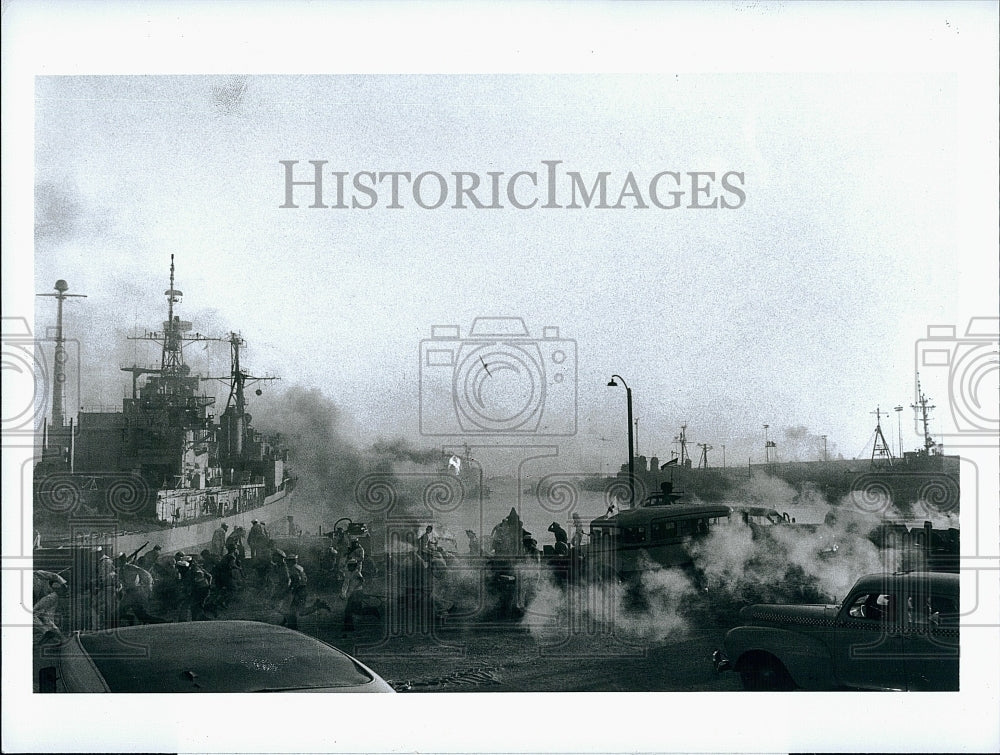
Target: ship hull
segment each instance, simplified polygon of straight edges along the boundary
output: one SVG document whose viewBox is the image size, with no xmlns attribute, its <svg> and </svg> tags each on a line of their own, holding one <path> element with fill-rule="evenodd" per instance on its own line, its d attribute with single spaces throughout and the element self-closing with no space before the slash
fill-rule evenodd
<svg viewBox="0 0 1000 755">
<path fill-rule="evenodd" d="M 265 498 L 262 505 L 225 516 L 204 518 L 188 523 L 149 529 L 119 530 L 113 525 L 109 527 L 100 520 L 79 519 L 75 522 L 70 520 L 71 532 L 49 539 L 41 532 L 41 545 L 46 548 L 55 548 L 72 545 L 100 546 L 121 553 L 131 554 L 142 547 L 144 551 L 159 545 L 165 554 L 180 551 L 196 553 L 211 543 L 213 533 L 223 523 L 227 524 L 231 533 L 239 525 L 249 531 L 253 519 L 264 522 L 272 536 L 288 535 L 288 518 L 293 491 L 282 489 Z"/>
</svg>

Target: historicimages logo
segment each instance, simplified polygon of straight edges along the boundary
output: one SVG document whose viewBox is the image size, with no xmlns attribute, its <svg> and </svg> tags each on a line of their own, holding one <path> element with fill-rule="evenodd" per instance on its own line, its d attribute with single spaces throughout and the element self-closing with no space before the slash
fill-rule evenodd
<svg viewBox="0 0 1000 755">
<path fill-rule="evenodd" d="M 573 436 L 577 430 L 577 352 L 575 340 L 560 337 L 558 327 L 544 327 L 540 338 L 531 337 L 522 317 L 477 317 L 467 337 L 462 339 L 459 326 L 432 326 L 432 337 L 421 341 L 419 379 L 420 429 L 421 435 Z"/>
<path fill-rule="evenodd" d="M 947 402 L 936 415 L 929 433 L 942 443 L 956 445 L 977 445 L 994 446 L 1000 444 L 1000 406 L 997 387 L 1000 381 L 1000 317 L 972 317 L 963 336 L 958 336 L 954 325 L 929 325 L 926 338 L 916 341 L 915 358 L 919 379 L 916 401 L 918 433 L 923 435 L 921 408 L 934 409 L 930 401 Z"/>
</svg>

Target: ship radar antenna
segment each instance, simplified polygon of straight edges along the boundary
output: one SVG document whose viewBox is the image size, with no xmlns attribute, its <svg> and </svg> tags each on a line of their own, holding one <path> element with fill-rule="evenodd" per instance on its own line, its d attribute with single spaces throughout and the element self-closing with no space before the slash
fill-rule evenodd
<svg viewBox="0 0 1000 755">
<path fill-rule="evenodd" d="M 55 345 L 52 396 L 52 414 L 51 419 L 53 428 L 62 428 L 65 423 L 65 384 L 66 380 L 65 369 L 66 362 L 65 343 L 63 328 L 63 302 L 68 298 L 88 298 L 84 294 L 68 294 L 69 286 L 65 280 L 59 279 L 54 284 L 55 293 L 42 293 L 35 296 L 52 297 L 57 300 L 57 321 L 55 335 Z"/>
</svg>

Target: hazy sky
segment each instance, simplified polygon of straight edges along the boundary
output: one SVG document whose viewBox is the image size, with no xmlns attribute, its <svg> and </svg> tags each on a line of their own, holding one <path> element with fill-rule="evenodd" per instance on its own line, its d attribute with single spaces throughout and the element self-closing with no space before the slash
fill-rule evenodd
<svg viewBox="0 0 1000 755">
<path fill-rule="evenodd" d="M 734 464 L 762 454 L 764 422 L 788 458 L 784 429 L 802 425 L 848 457 L 864 453 L 877 408 L 913 402 L 914 344 L 929 324 L 953 322 L 956 297 L 956 80 L 950 75 L 758 75 L 571 76 L 43 77 L 36 84 L 36 290 L 47 291 L 58 277 L 89 297 L 67 307 L 68 331 L 83 340 L 83 404 L 114 403 L 121 397 L 119 361 L 136 353 L 121 338 L 133 329 L 160 327 L 170 254 L 175 254 L 182 315 L 207 334 L 238 328 L 250 342 L 250 364 L 290 382 L 319 387 L 355 420 L 360 439 L 391 435 L 418 438 L 419 345 L 435 325 L 458 325 L 464 338 L 476 316 L 520 316 L 535 338 L 549 325 L 577 344 L 577 435 L 560 446 L 589 464 L 611 462 L 624 444 L 625 391 L 605 387 L 611 373 L 622 374 L 633 388 L 639 452 L 669 458 L 672 438 L 686 421 L 691 442 L 710 442 Z M 453 209 L 455 170 L 479 174 L 483 202 L 489 204 L 489 172 L 535 171 L 545 180 L 545 160 L 559 160 L 561 204 L 570 204 L 568 171 L 578 171 L 588 187 L 605 170 L 612 205 L 631 170 L 648 209 L 627 197 L 623 209 L 514 209 L 501 191 L 502 209 Z M 325 201 L 335 204 L 334 171 L 347 172 L 346 203 L 370 201 L 350 184 L 359 171 L 436 171 L 452 182 L 447 204 L 431 211 L 416 205 L 409 182 L 401 181 L 401 209 L 390 209 L 389 179 L 382 180 L 374 209 L 314 209 L 311 187 L 295 188 L 298 209 L 286 209 L 283 160 L 297 160 L 295 180 L 312 179 L 310 160 L 325 160 Z M 649 201 L 649 181 L 661 171 L 716 173 L 711 196 L 739 203 L 718 184 L 723 172 L 741 172 L 745 201 L 737 209 L 689 209 L 690 190 L 678 209 L 659 209 Z M 52 300 L 38 299 L 36 322 L 51 321 Z M 521 178 L 522 203 L 545 193 Z M 429 205 L 440 191 L 432 176 L 421 189 Z M 908 422 L 904 447 L 920 445 Z M 219 350 L 212 371 L 225 366 Z"/>
</svg>

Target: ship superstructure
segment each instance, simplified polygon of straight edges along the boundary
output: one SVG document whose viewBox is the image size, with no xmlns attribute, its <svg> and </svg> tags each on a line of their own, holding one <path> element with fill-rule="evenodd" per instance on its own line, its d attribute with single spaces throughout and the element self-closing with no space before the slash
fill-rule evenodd
<svg viewBox="0 0 1000 755">
<path fill-rule="evenodd" d="M 174 525 L 210 516 L 226 516 L 263 505 L 285 491 L 289 481 L 285 465 L 286 453 L 278 447 L 278 438 L 269 438 L 252 428 L 244 391 L 250 384 L 276 378 L 252 376 L 241 364 L 242 337 L 235 332 L 218 338 L 193 332 L 193 325 L 174 312 L 183 294 L 175 286 L 174 259 L 171 255 L 170 286 L 164 293 L 167 299 L 167 317 L 159 331 L 147 331 L 131 339 L 157 343 L 160 347 L 159 366 L 130 365 L 120 368 L 132 376 L 131 394 L 122 400 L 121 411 L 80 411 L 67 454 L 54 455 L 43 447 L 42 462 L 36 469 L 35 485 L 42 511 L 78 509 L 77 514 L 113 516 Z M 224 377 L 200 376 L 185 362 L 184 347 L 199 342 L 217 342 L 229 344 L 230 370 Z M 221 380 L 229 385 L 229 399 L 217 423 L 214 413 L 215 397 L 204 393 L 204 381 Z M 69 491 L 71 505 L 52 506 L 48 498 L 61 491 L 64 502 Z"/>
</svg>

